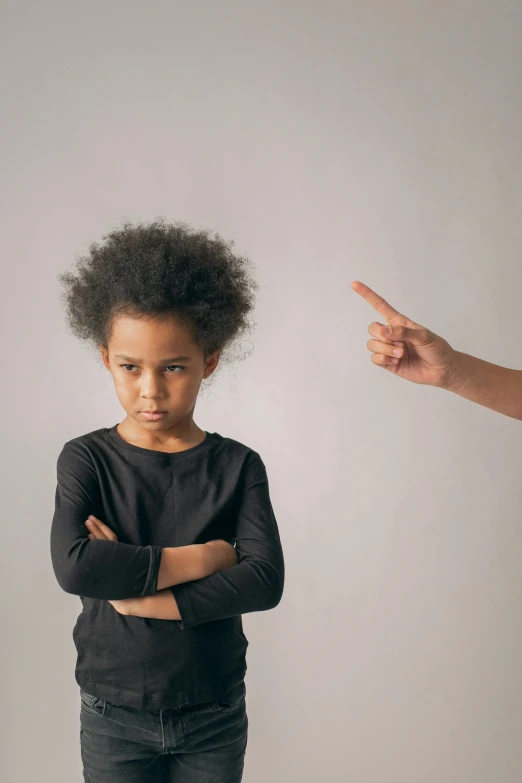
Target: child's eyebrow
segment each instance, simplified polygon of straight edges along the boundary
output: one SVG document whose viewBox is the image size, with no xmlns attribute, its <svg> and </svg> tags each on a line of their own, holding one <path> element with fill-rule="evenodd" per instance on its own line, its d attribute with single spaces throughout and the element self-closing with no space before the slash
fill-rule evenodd
<svg viewBox="0 0 522 783">
<path fill-rule="evenodd" d="M 168 362 L 177 361 L 190 361 L 192 357 L 184 356 L 179 356 L 175 357 L 170 357 L 159 361 L 160 364 Z M 114 358 L 119 358 L 124 359 L 132 363 L 136 363 L 136 364 L 140 363 L 141 359 L 134 359 L 125 355 L 120 354 L 116 354 Z"/>
</svg>

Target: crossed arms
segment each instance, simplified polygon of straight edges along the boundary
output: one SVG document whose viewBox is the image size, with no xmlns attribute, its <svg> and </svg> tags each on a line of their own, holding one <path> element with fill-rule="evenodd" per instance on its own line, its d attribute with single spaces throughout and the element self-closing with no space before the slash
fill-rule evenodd
<svg viewBox="0 0 522 783">
<path fill-rule="evenodd" d="M 65 444 L 58 458 L 55 506 L 50 538 L 52 566 L 58 583 L 65 592 L 88 598 L 112 601 L 126 601 L 124 612 L 135 616 L 176 620 L 182 630 L 210 621 L 273 608 L 281 601 L 284 584 L 284 562 L 277 524 L 271 505 L 265 468 L 259 456 L 252 452 L 245 470 L 245 479 L 236 510 L 234 537 L 236 543 L 237 563 L 224 562 L 210 550 L 217 542 L 180 547 L 140 546 L 103 538 L 90 538 L 86 522 L 89 515 L 103 508 L 98 477 L 92 456 L 82 442 L 76 439 Z"/>
</svg>

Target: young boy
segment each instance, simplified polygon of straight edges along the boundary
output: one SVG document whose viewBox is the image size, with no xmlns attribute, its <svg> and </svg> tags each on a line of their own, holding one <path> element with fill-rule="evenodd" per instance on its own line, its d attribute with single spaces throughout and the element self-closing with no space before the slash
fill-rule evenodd
<svg viewBox="0 0 522 783">
<path fill-rule="evenodd" d="M 85 780 L 95 783 L 122 783 L 172 780 L 178 783 L 239 783 L 242 779 L 248 725 L 245 681 L 247 640 L 243 632 L 241 614 L 275 608 L 281 600 L 284 583 L 284 560 L 264 464 L 258 453 L 242 443 L 198 428 L 193 416 L 199 389 L 247 327 L 256 284 L 249 274 L 247 259 L 233 254 L 231 245 L 205 232 L 159 220 L 149 224 L 127 225 L 110 233 L 79 262 L 77 274 L 63 273 L 68 320 L 73 332 L 99 350 L 126 416 L 123 422 L 68 440 L 58 457 L 56 499 L 50 539 L 52 563 L 58 583 L 66 592 L 80 596 L 83 607 L 72 634 L 77 650 L 76 678 L 81 696 L 80 741 Z"/>
</svg>

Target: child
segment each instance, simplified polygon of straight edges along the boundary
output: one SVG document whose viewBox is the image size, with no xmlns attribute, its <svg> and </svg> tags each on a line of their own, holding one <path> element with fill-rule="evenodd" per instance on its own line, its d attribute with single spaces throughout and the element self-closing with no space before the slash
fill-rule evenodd
<svg viewBox="0 0 522 783">
<path fill-rule="evenodd" d="M 214 373 L 223 354 L 247 328 L 257 286 L 248 269 L 248 260 L 233 253 L 231 243 L 181 224 L 158 219 L 148 224 L 125 224 L 90 246 L 89 254 L 78 262 L 77 274 L 60 274 L 69 324 L 74 334 L 95 347 L 113 378 L 117 396 L 127 415 L 122 422 L 68 440 L 58 457 L 55 508 L 50 537 L 52 565 L 61 589 L 80 597 L 83 607 L 72 633 L 77 652 L 75 677 L 80 689 L 80 745 L 85 780 L 94 783 L 117 783 L 171 781 L 178 783 L 236 783 L 242 780 L 248 725 L 245 682 L 247 641 L 242 628 L 241 614 L 272 609 L 281 601 L 284 584 L 284 559 L 264 464 L 257 452 L 235 440 L 198 428 L 193 417 L 200 384 Z"/>
</svg>

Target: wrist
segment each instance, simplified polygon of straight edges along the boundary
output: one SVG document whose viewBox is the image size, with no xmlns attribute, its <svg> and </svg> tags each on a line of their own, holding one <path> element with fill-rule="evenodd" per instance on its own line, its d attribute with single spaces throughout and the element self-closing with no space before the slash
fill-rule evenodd
<svg viewBox="0 0 522 783">
<path fill-rule="evenodd" d="M 122 600 L 121 606 L 120 613 L 129 616 L 133 616 L 137 607 L 136 601 L 143 601 L 143 598 L 130 598 Z"/>
<path fill-rule="evenodd" d="M 458 351 L 454 351 L 453 361 L 448 370 L 442 386 L 443 389 L 454 393 L 459 393 L 459 392 L 467 381 L 469 374 L 469 368 L 465 360 L 467 355 Z"/>
</svg>

